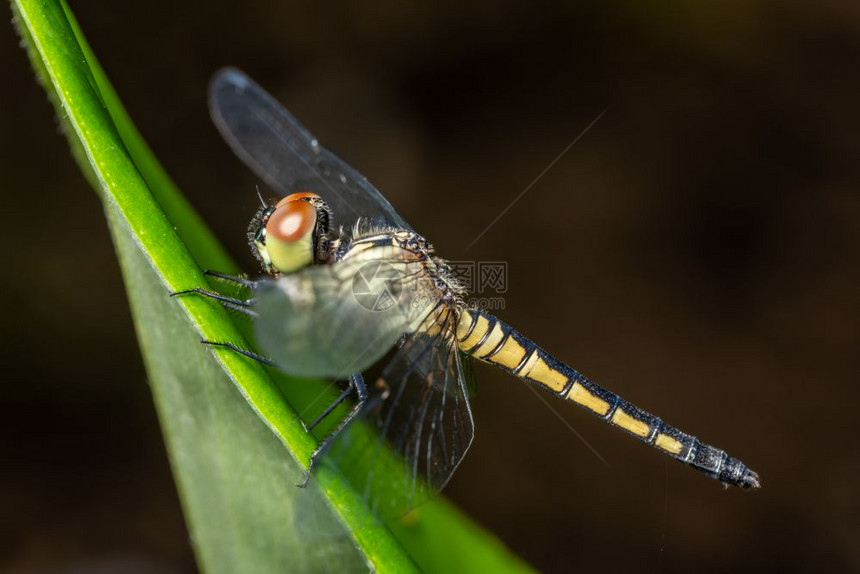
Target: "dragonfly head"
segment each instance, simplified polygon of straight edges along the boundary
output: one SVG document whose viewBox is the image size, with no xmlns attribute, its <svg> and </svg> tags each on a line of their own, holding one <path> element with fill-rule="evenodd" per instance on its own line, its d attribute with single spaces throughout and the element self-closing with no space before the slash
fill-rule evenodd
<svg viewBox="0 0 860 574">
<path fill-rule="evenodd" d="M 329 207 L 317 194 L 309 192 L 298 192 L 285 197 L 273 206 L 264 202 L 251 222 L 248 231 L 249 242 L 253 252 L 269 275 L 292 272 L 314 263 L 321 251 L 320 244 L 328 234 L 331 215 Z"/>
</svg>

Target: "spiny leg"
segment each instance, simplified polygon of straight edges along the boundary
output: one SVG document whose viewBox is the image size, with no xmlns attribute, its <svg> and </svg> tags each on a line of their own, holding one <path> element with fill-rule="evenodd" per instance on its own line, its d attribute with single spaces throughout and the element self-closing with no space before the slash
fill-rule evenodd
<svg viewBox="0 0 860 574">
<path fill-rule="evenodd" d="M 194 287 L 194 288 L 169 293 L 171 297 L 173 297 L 193 293 L 197 293 L 216 300 L 223 303 L 228 303 L 240 307 L 253 307 L 255 303 L 255 299 L 249 299 L 245 300 L 226 296 L 216 292 L 199 287 Z"/>
<path fill-rule="evenodd" d="M 309 481 L 313 467 L 316 461 L 340 434 L 360 413 L 368 398 L 368 393 L 361 373 L 350 376 L 348 387 L 319 415 L 305 428 L 310 431 L 348 397 L 354 390 L 358 396 L 356 404 L 347 416 L 338 424 L 336 428 L 321 441 L 311 454 L 303 480 L 297 486 L 304 488 Z M 271 367 L 278 367 L 274 361 L 263 356 L 228 342 L 221 342 L 200 340 L 204 344 L 226 348 Z"/>
<path fill-rule="evenodd" d="M 311 455 L 307 470 L 302 481 L 298 486 L 305 487 L 309 479 L 313 465 L 317 459 L 340 433 L 360 412 L 367 398 L 367 391 L 361 374 L 355 374 L 350 377 L 349 385 L 335 401 L 331 404 L 305 428 L 310 431 L 348 397 L 355 390 L 358 396 L 357 404 L 347 416 L 317 447 Z M 226 348 L 252 359 L 272 367 L 278 368 L 277 364 L 270 359 L 246 349 L 240 347 L 232 343 L 200 340 L 204 344 Z"/>
<path fill-rule="evenodd" d="M 356 404 L 350 412 L 338 425 L 332 432 L 321 441 L 311 455 L 305 475 L 298 487 L 306 487 L 316 460 L 330 446 L 333 441 L 361 411 L 368 397 L 367 389 L 361 374 L 355 374 L 350 377 L 349 385 L 340 396 L 305 428 L 310 431 L 327 416 L 355 390 L 358 398 Z M 226 296 L 200 287 L 171 293 L 170 297 L 191 293 L 196 293 L 215 299 L 227 307 L 244 313 L 256 315 L 250 309 L 255 303 L 254 299 L 243 300 Z M 209 341 L 204 339 L 200 343 L 226 348 L 271 367 L 279 367 L 274 361 L 263 356 L 228 342 Z M 253 288 L 256 282 L 239 277 L 206 270 L 204 274 Z"/>
<path fill-rule="evenodd" d="M 308 425 L 306 425 L 306 429 L 309 431 L 313 429 L 317 424 L 327 416 L 352 393 L 354 389 L 354 385 L 351 377 L 347 387 L 336 400 L 332 403 Z"/>
<path fill-rule="evenodd" d="M 244 277 L 231 275 L 211 270 L 203 270 L 204 275 L 210 276 L 247 287 L 254 288 L 257 284 L 257 282 Z"/>
<path fill-rule="evenodd" d="M 180 291 L 171 292 L 169 296 L 173 297 L 193 293 L 202 295 L 216 300 L 225 307 L 242 313 L 249 316 L 256 317 L 257 313 L 251 309 L 257 303 L 253 298 L 245 300 L 226 296 L 216 292 L 199 287 Z"/>
<path fill-rule="evenodd" d="M 226 348 L 252 359 L 271 367 L 278 368 L 278 365 L 270 359 L 246 349 L 244 349 L 232 343 L 226 342 L 209 341 L 202 338 L 201 343 L 208 345 Z"/>
<path fill-rule="evenodd" d="M 368 395 L 367 389 L 361 374 L 351 375 L 349 385 L 342 395 L 316 419 L 311 424 L 310 429 L 320 421 L 324 416 L 328 414 L 351 393 L 354 387 L 357 397 L 357 401 L 355 405 L 348 415 L 339 423 L 335 429 L 320 442 L 311 455 L 309 460 L 307 469 L 302 482 L 296 485 L 302 488 L 306 487 L 311 475 L 312 470 L 316 461 L 349 424 L 358 416 L 367 401 Z"/>
<path fill-rule="evenodd" d="M 308 482 L 314 465 L 318 457 L 323 454 L 333 441 L 361 411 L 367 400 L 368 393 L 361 373 L 351 375 L 348 386 L 334 402 L 330 405 L 305 428 L 310 431 L 350 395 L 354 390 L 357 395 L 357 403 L 350 412 L 338 425 L 334 430 L 321 441 L 311 455 L 306 472 L 301 483 L 296 486 L 304 488 Z M 271 367 L 279 368 L 275 362 L 263 356 L 228 342 L 221 342 L 200 340 L 204 344 L 226 348 Z"/>
</svg>

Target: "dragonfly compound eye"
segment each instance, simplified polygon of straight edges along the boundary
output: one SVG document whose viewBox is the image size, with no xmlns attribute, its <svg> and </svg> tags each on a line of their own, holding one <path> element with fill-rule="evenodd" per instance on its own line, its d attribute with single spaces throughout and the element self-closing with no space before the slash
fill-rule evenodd
<svg viewBox="0 0 860 574">
<path fill-rule="evenodd" d="M 315 207 L 302 197 L 294 197 L 302 194 L 293 194 L 279 202 L 266 223 L 266 250 L 272 266 L 278 271 L 287 273 L 313 263 L 314 248 L 313 239 L 317 216 Z"/>
<path fill-rule="evenodd" d="M 298 241 L 312 233 L 316 220 L 316 211 L 312 205 L 305 201 L 295 200 L 279 204 L 270 217 L 266 225 L 267 242 L 273 239 L 286 242 L 293 242 Z"/>
</svg>

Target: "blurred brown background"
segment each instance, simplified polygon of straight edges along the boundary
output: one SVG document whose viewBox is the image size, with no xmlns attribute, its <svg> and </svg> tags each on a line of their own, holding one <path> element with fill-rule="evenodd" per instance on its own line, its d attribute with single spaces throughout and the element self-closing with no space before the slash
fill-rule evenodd
<svg viewBox="0 0 860 574">
<path fill-rule="evenodd" d="M 368 176 L 410 222 L 451 259 L 505 260 L 510 267 L 504 319 L 575 367 L 668 422 L 730 452 L 760 472 L 765 487 L 757 493 L 728 491 L 574 408 L 554 400 L 553 406 L 610 464 L 601 463 L 523 384 L 489 367 L 478 367 L 477 441 L 445 493 L 526 560 L 543 571 L 760 571 L 766 567 L 815 572 L 860 568 L 858 405 L 860 158 L 860 9 L 846 2 L 729 2 L 707 7 L 694 3 L 446 3 L 407 8 L 396 2 L 326 3 L 115 4 L 80 0 L 72 3 L 83 29 L 138 126 L 166 167 L 237 259 L 254 272 L 243 231 L 256 206 L 255 179 L 230 152 L 208 120 L 206 82 L 219 66 L 237 64 L 275 94 L 319 137 Z M 10 25 L 2 27 L 3 88 L 0 92 L 4 312 L 0 495 L 1 569 L 79 571 L 133 567 L 140 572 L 190 572 L 194 564 L 100 204 L 78 171 Z M 607 106 L 607 114 L 468 252 L 464 248 Z"/>
</svg>

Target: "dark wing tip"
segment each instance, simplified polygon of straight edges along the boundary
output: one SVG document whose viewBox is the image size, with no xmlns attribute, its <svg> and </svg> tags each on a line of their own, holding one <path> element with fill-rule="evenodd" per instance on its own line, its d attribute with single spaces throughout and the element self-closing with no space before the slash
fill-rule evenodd
<svg viewBox="0 0 860 574">
<path fill-rule="evenodd" d="M 246 74 L 236 67 L 231 66 L 227 66 L 220 69 L 214 74 L 210 83 L 210 93 L 224 85 L 231 85 L 240 88 L 247 86 L 251 80 Z"/>
<path fill-rule="evenodd" d="M 230 101 L 233 99 L 228 96 L 236 96 L 246 90 L 249 86 L 253 85 L 253 81 L 243 72 L 237 68 L 233 67 L 225 67 L 220 69 L 215 73 L 210 81 L 208 89 L 208 102 L 211 116 L 216 119 L 216 124 L 224 120 L 221 118 L 224 101 Z"/>
</svg>

